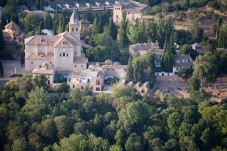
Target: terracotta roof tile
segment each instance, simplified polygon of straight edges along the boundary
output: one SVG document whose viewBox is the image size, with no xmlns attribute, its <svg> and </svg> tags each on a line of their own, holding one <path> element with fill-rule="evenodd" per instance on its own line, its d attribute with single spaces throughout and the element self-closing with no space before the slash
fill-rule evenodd
<svg viewBox="0 0 227 151">
<path fill-rule="evenodd" d="M 34 53 L 33 53 L 27 57 L 26 60 L 54 60 L 54 54 L 53 53 L 49 53 L 46 55 L 42 53 L 43 54 L 38 54 L 38 55 Z"/>
<path fill-rule="evenodd" d="M 6 28 L 4 29 L 16 30 L 20 30 L 20 26 L 15 23 L 12 21 L 4 27 Z"/>
</svg>

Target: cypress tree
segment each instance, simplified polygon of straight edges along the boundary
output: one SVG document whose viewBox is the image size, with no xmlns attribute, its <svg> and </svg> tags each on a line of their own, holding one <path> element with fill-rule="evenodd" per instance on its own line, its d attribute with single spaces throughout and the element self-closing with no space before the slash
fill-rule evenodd
<svg viewBox="0 0 227 151">
<path fill-rule="evenodd" d="M 168 41 L 167 35 L 165 39 L 164 49 L 164 53 L 162 59 L 162 65 L 163 71 L 168 72 L 172 72 L 173 64 L 174 63 L 173 60 L 174 60 L 173 55 L 171 51 L 171 48 L 170 43 L 166 42 Z"/>
<path fill-rule="evenodd" d="M 101 23 L 98 18 L 99 17 L 95 17 L 93 24 L 92 31 L 92 35 L 95 35 L 101 33 Z"/>
<path fill-rule="evenodd" d="M 0 32 L 0 51 L 2 51 L 5 47 L 4 42 L 3 33 L 1 29 Z M 0 24 L 1 24 L 1 23 L 0 22 Z"/>
<path fill-rule="evenodd" d="M 138 29 L 137 32 L 138 30 L 137 35 L 137 41 L 138 43 L 142 43 L 146 42 L 146 38 L 147 40 L 146 36 L 146 32 L 145 28 L 146 30 L 144 22 L 143 22 L 138 25 Z"/>
<path fill-rule="evenodd" d="M 119 35 L 119 41 L 118 39 L 119 43 L 123 46 L 121 47 L 126 47 L 129 43 L 129 41 L 127 35 L 127 25 L 128 23 L 126 19 L 126 12 L 123 12 L 122 15 L 122 20 L 120 24 Z"/>
<path fill-rule="evenodd" d="M 133 81 L 133 69 L 132 62 L 132 58 L 130 57 L 128 61 L 128 63 L 126 73 L 126 80 L 129 81 Z"/>
<path fill-rule="evenodd" d="M 36 4 L 35 2 L 36 6 L 36 7 L 39 11 L 40 7 L 40 2 L 41 4 L 40 0 L 36 0 Z"/>
<path fill-rule="evenodd" d="M 113 19 L 110 19 L 109 26 L 108 25 L 109 31 L 111 33 L 109 33 L 111 37 L 115 40 L 117 39 L 117 28 L 115 24 L 113 23 Z"/>
<path fill-rule="evenodd" d="M 52 19 L 49 12 L 46 12 L 45 14 L 44 23 L 44 27 L 45 29 L 49 29 L 52 30 L 53 28 L 53 24 Z"/>
<path fill-rule="evenodd" d="M 0 29 L 0 30 L 4 29 L 5 24 L 6 26 L 6 21 L 4 13 L 3 13 L 1 17 L 1 21 L 0 26 L 1 24 Z"/>
<path fill-rule="evenodd" d="M 25 62 L 25 50 L 24 52 L 25 47 L 23 46 L 21 49 L 21 55 L 20 60 L 22 66 Z"/>
</svg>

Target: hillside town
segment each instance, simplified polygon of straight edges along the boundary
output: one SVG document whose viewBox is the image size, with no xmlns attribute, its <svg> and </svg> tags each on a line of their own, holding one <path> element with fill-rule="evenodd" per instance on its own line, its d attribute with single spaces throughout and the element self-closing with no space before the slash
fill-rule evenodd
<svg viewBox="0 0 227 151">
<path fill-rule="evenodd" d="M 154 87 L 145 83 L 151 83 L 143 80 L 135 82 L 134 80 L 130 81 L 126 76 L 127 72 L 127 64 L 120 65 L 121 63 L 110 58 L 106 60 L 96 60 L 96 62 L 88 59 L 84 51 L 90 47 L 88 42 L 86 42 L 89 37 L 87 33 L 95 28 L 93 24 L 85 18 L 80 19 L 78 12 L 87 10 L 84 7 L 95 8 L 107 7 L 112 10 L 113 23 L 119 26 L 123 19 L 123 13 L 126 12 L 126 20 L 133 25 L 142 22 L 146 24 L 155 19 L 153 15 L 149 15 L 145 14 L 152 8 L 150 6 L 134 1 L 118 1 L 113 2 L 106 2 L 102 4 L 97 2 L 94 4 L 87 3 L 83 4 L 77 3 L 73 6 L 69 4 L 64 4 L 64 6 L 57 4 L 58 9 L 62 9 L 71 10 L 71 14 L 68 23 L 69 29 L 55 35 L 52 30 L 45 29 L 41 31 L 44 35 L 37 34 L 31 37 L 25 34 L 29 32 L 25 28 L 12 21 L 5 25 L 2 31 L 5 45 L 6 48 L 10 49 L 14 59 L 18 60 L 21 58 L 20 50 L 24 47 L 24 64 L 21 66 L 13 61 L 11 66 L 10 61 L 4 60 L 2 62 L 4 78 L 10 77 L 14 75 L 33 75 L 34 78 L 37 75 L 44 75 L 47 79 L 48 86 L 53 87 L 63 82 L 66 82 L 70 89 L 77 87 L 82 90 L 86 87 L 90 87 L 92 91 L 97 92 L 102 91 L 107 93 L 111 93 L 111 86 L 114 84 L 121 84 L 128 85 L 128 83 L 134 83 L 134 88 L 143 95 L 150 95 L 156 89 L 164 92 L 169 89 L 165 87 Z M 195 63 L 195 57 L 192 60 L 193 54 L 202 55 L 208 53 L 208 50 L 204 49 L 200 43 L 191 44 L 191 53 L 178 53 L 182 46 L 174 42 L 174 48 L 177 53 L 173 54 L 172 66 L 170 70 L 163 70 L 163 60 L 164 52 L 163 41 L 166 41 L 162 37 L 162 49 L 159 45 L 159 40 L 155 38 L 155 42 L 143 43 L 135 43 L 128 46 L 128 54 L 132 57 L 137 54 L 151 53 L 155 55 L 154 66 L 154 76 L 159 77 L 170 77 L 165 79 L 167 81 L 173 81 L 174 77 L 179 76 L 179 72 L 183 69 L 193 70 Z M 20 12 L 27 14 L 35 14 L 45 19 L 45 11 L 30 11 L 25 7 L 20 6 Z M 43 8 L 44 10 L 51 13 L 52 19 L 58 10 L 51 8 L 54 6 L 48 6 Z M 184 91 L 187 89 L 187 82 L 184 79 L 177 81 L 185 83 L 184 86 L 176 89 L 180 89 Z M 141 87 L 146 84 L 146 91 L 141 92 Z M 4 17 L 4 8 L 1 13 Z M 186 94 L 177 97 L 187 96 Z M 58 80 L 63 78 L 63 80 Z"/>
<path fill-rule="evenodd" d="M 0 0 L 0 150 L 5 151 L 159 151 L 227 151 L 227 146 L 227 37 L 227 0 L 221 0 L 103 0 Z"/>
</svg>

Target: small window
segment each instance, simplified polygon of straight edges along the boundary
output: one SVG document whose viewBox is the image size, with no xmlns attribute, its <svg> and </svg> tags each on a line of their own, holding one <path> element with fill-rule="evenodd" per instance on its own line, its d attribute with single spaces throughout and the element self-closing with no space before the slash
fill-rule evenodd
<svg viewBox="0 0 227 151">
<path fill-rule="evenodd" d="M 76 31 L 78 31 L 78 28 L 76 26 Z"/>
<path fill-rule="evenodd" d="M 77 67 L 76 64 L 75 67 Z"/>
<path fill-rule="evenodd" d="M 82 91 L 83 90 L 83 86 L 81 86 Z"/>
<path fill-rule="evenodd" d="M 31 64 L 33 64 L 33 61 L 31 61 Z"/>
<path fill-rule="evenodd" d="M 76 55 L 76 52 L 75 53 Z"/>
<path fill-rule="evenodd" d="M 73 88 L 75 88 L 75 85 L 73 85 Z"/>
<path fill-rule="evenodd" d="M 118 18 L 118 15 L 116 15 L 116 18 Z"/>
<path fill-rule="evenodd" d="M 50 64 L 52 64 L 52 61 L 50 61 Z"/>
<path fill-rule="evenodd" d="M 74 31 L 74 28 L 72 28 L 72 31 Z"/>
<path fill-rule="evenodd" d="M 61 58 L 61 54 L 60 52 L 60 56 Z"/>
<path fill-rule="evenodd" d="M 67 80 L 70 81 L 70 79 Z"/>
<path fill-rule="evenodd" d="M 67 52 L 67 56 L 68 58 L 68 54 Z"/>
<path fill-rule="evenodd" d="M 83 65 L 80 66 L 83 67 Z"/>
<path fill-rule="evenodd" d="M 65 53 L 63 53 L 63 57 L 65 57 Z"/>
</svg>

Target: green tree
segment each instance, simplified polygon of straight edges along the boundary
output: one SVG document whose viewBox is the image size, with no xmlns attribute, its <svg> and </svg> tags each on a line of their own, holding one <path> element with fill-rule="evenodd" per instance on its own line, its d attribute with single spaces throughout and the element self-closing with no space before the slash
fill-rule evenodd
<svg viewBox="0 0 227 151">
<path fill-rule="evenodd" d="M 220 31 L 219 31 L 217 40 L 218 42 L 218 47 L 221 48 L 226 48 L 227 46 L 227 41 L 226 43 L 227 39 L 227 26 L 226 25 L 222 25 L 224 26 L 221 26 Z"/>
<path fill-rule="evenodd" d="M 3 33 L 1 29 L 0 30 L 0 53 L 2 57 L 2 51 L 4 50 L 5 46 L 4 42 Z"/>
<path fill-rule="evenodd" d="M 67 93 L 69 89 L 69 87 L 66 82 L 62 82 L 64 83 L 61 83 L 55 86 L 54 88 L 54 92 L 59 93 L 64 93 L 62 92 Z"/>
<path fill-rule="evenodd" d="M 167 121 L 167 125 L 169 133 L 170 136 L 174 138 L 178 138 L 179 131 L 179 127 L 181 122 L 181 118 L 182 118 L 180 113 L 176 112 L 171 113 L 169 116 L 168 114 Z"/>
<path fill-rule="evenodd" d="M 23 151 L 28 150 L 28 144 L 24 138 L 22 138 L 15 140 L 13 143 L 12 147 L 12 151 Z"/>
<path fill-rule="evenodd" d="M 26 14 L 23 18 L 22 16 L 19 21 L 21 22 L 19 23 L 30 31 L 37 31 L 39 27 L 40 20 L 38 16 L 31 13 Z"/>
<path fill-rule="evenodd" d="M 44 23 L 44 28 L 47 29 L 52 30 L 53 28 L 53 24 L 52 19 L 49 12 L 45 12 Z"/>
<path fill-rule="evenodd" d="M 10 20 L 11 14 L 15 15 L 16 17 L 16 13 L 17 1 L 15 0 L 10 0 L 6 3 L 8 4 L 4 6 L 4 9 L 7 20 Z"/>
<path fill-rule="evenodd" d="M 47 77 L 46 79 L 45 75 L 35 75 L 37 76 L 33 77 L 32 81 L 33 85 L 34 88 L 39 87 L 43 87 L 45 90 L 47 86 L 46 81 L 47 83 Z"/>
<path fill-rule="evenodd" d="M 120 24 L 120 28 L 118 34 L 119 32 L 119 39 L 118 40 L 122 47 L 126 47 L 127 46 L 129 42 L 128 41 L 127 32 L 127 28 L 128 24 L 127 26 L 128 23 L 126 17 L 126 12 L 123 12 L 122 15 L 122 19 Z"/>
<path fill-rule="evenodd" d="M 122 151 L 122 149 L 120 145 L 114 145 L 110 146 L 110 147 L 109 151 Z"/>
<path fill-rule="evenodd" d="M 6 24 L 6 21 L 4 13 L 1 15 L 1 19 L 0 26 L 1 24 L 0 29 L 3 30 Z"/>
<path fill-rule="evenodd" d="M 194 39 L 194 41 L 199 42 L 200 42 L 203 36 L 203 31 L 199 26 L 199 22 L 196 20 L 194 20 L 192 24 L 191 33 Z"/>
<path fill-rule="evenodd" d="M 199 78 L 193 76 L 189 81 L 189 92 L 191 93 L 195 91 L 198 91 L 200 88 L 201 87 Z"/>
<path fill-rule="evenodd" d="M 193 76 L 197 76 L 200 80 L 201 82 L 201 86 L 208 84 L 210 82 L 215 80 L 217 75 L 217 63 L 216 56 L 214 54 L 208 53 L 203 56 L 200 56 L 196 58 L 194 70 Z"/>
<path fill-rule="evenodd" d="M 41 124 L 39 124 L 36 128 L 36 132 L 41 136 L 43 141 L 50 144 L 54 143 L 57 137 L 57 130 L 56 125 L 53 119 L 47 119 L 43 121 L 42 120 Z"/>
<path fill-rule="evenodd" d="M 119 122 L 122 123 L 123 126 L 125 130 L 129 133 L 133 131 L 134 129 L 134 132 L 140 129 L 141 126 L 149 119 L 150 115 L 152 112 L 152 108 L 147 105 L 149 104 L 144 103 L 140 101 L 141 102 L 131 102 L 127 104 L 126 103 L 126 108 L 121 110 L 119 114 Z"/>
<path fill-rule="evenodd" d="M 115 40 L 117 39 L 117 26 L 113 23 L 113 19 L 110 19 L 110 21 L 108 27 L 109 31 L 109 35 Z"/>
<path fill-rule="evenodd" d="M 37 87 L 29 93 L 29 98 L 26 103 L 22 110 L 29 114 L 32 120 L 40 120 L 44 114 L 48 113 L 48 110 L 47 105 L 49 102 L 50 101 L 48 93 L 41 87 Z"/>
<path fill-rule="evenodd" d="M 55 122 L 58 134 L 58 138 L 60 139 L 64 137 L 68 137 L 69 135 L 73 130 L 72 123 L 71 119 L 70 119 L 64 115 L 60 116 L 58 116 L 54 118 L 54 122 Z"/>
<path fill-rule="evenodd" d="M 25 53 L 24 48 L 25 50 L 24 45 L 21 49 L 21 54 L 20 59 L 21 65 L 24 65 L 25 61 Z"/>
<path fill-rule="evenodd" d="M 142 151 L 144 150 L 143 145 L 141 142 L 141 140 L 140 135 L 139 137 L 136 133 L 132 133 L 128 138 L 125 144 L 125 150 L 128 151 Z"/>
<path fill-rule="evenodd" d="M 165 72 L 172 72 L 173 66 L 174 61 L 172 52 L 171 51 L 171 43 L 166 41 L 168 41 L 167 36 L 166 35 L 166 39 L 164 47 L 164 53 L 162 59 L 162 67 Z"/>
<path fill-rule="evenodd" d="M 101 23 L 99 19 L 98 18 L 97 16 L 94 20 L 92 28 L 92 35 L 95 35 L 101 33 Z"/>
<path fill-rule="evenodd" d="M 132 81 L 133 79 L 133 69 L 132 62 L 132 58 L 130 57 L 128 61 L 128 64 L 126 72 L 126 80 L 128 81 Z"/>
</svg>

